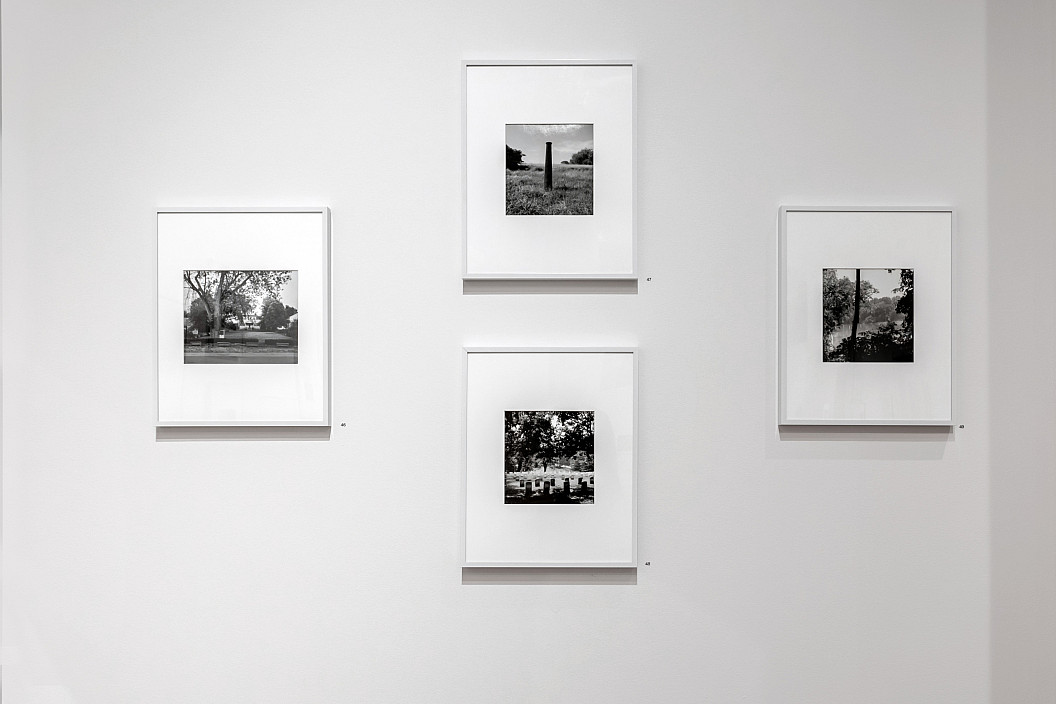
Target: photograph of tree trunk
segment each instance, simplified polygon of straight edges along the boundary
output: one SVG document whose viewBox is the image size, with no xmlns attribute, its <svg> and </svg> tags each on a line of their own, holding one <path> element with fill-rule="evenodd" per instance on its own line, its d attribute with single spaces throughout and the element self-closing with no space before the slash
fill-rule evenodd
<svg viewBox="0 0 1056 704">
<path fill-rule="evenodd" d="M 183 270 L 184 342 L 184 364 L 296 364 L 298 348 L 297 270 Z"/>
<path fill-rule="evenodd" d="M 594 504 L 594 410 L 582 411 L 505 411 L 504 474 L 506 504 Z"/>
<path fill-rule="evenodd" d="M 913 362 L 913 270 L 905 268 L 853 269 L 824 268 L 823 273 L 823 362 Z"/>
<path fill-rule="evenodd" d="M 506 124 L 506 215 L 593 215 L 593 124 Z"/>
</svg>

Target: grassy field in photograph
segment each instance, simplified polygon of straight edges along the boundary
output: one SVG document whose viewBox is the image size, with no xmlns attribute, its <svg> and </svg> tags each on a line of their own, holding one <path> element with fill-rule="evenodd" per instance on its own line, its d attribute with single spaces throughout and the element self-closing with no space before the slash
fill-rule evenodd
<svg viewBox="0 0 1056 704">
<path fill-rule="evenodd" d="M 506 215 L 591 215 L 593 211 L 593 165 L 555 164 L 553 168 L 553 190 L 547 193 L 543 188 L 543 171 L 541 166 L 533 166 L 528 170 L 506 171 Z"/>
</svg>

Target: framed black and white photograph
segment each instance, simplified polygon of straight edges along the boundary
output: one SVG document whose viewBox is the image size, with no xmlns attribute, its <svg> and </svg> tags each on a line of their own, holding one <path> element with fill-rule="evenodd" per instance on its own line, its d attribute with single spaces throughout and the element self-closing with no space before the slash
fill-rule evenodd
<svg viewBox="0 0 1056 704">
<path fill-rule="evenodd" d="M 913 268 L 863 268 L 847 269 L 825 268 L 823 272 L 822 314 L 823 322 L 822 357 L 824 362 L 837 363 L 857 363 L 878 362 L 913 363 Z"/>
<path fill-rule="evenodd" d="M 504 500 L 506 504 L 527 503 L 565 503 L 592 504 L 594 497 L 594 410 L 505 411 L 504 444 Z"/>
<path fill-rule="evenodd" d="M 507 215 L 593 215 L 593 124 L 552 124 L 532 125 L 514 124 L 506 126 L 505 206 Z"/>
<path fill-rule="evenodd" d="M 184 296 L 184 364 L 296 364 L 298 347 L 297 270 L 185 270 L 183 274 Z"/>
<path fill-rule="evenodd" d="M 635 208 L 635 64 L 630 61 L 596 62 L 534 62 L 468 61 L 463 63 L 464 115 L 464 251 L 463 274 L 464 279 L 636 279 Z"/>
<path fill-rule="evenodd" d="M 245 210 L 176 209 L 157 212 L 158 257 L 158 426 L 329 425 L 329 212 L 328 208 Z"/>
<path fill-rule="evenodd" d="M 954 218 L 950 209 L 918 208 L 782 208 L 779 217 L 779 423 L 783 425 L 951 425 L 953 413 L 952 364 L 952 245 Z"/>
<path fill-rule="evenodd" d="M 470 567 L 514 566 L 625 567 L 636 566 L 636 351 L 632 348 L 468 348 L 464 350 L 466 386 L 465 511 L 464 565 Z"/>
</svg>

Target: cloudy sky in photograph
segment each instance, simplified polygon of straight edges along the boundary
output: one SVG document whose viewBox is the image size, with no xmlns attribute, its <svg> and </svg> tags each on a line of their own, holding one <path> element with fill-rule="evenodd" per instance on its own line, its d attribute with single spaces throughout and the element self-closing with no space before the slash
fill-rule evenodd
<svg viewBox="0 0 1056 704">
<path fill-rule="evenodd" d="M 523 163 L 543 165 L 545 157 L 545 143 L 549 141 L 553 142 L 552 150 L 553 158 L 555 164 L 568 160 L 572 155 L 584 148 L 593 148 L 593 124 L 506 124 L 506 145 L 524 152 Z"/>
</svg>

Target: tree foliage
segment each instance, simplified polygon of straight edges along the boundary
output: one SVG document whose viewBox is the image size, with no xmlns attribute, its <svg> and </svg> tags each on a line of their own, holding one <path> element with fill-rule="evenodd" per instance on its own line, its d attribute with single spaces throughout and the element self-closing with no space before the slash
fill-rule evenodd
<svg viewBox="0 0 1056 704">
<path fill-rule="evenodd" d="M 237 318 L 239 325 L 244 325 L 247 318 L 253 314 L 256 306 L 254 300 L 243 292 L 239 292 L 229 296 L 223 301 L 222 312 L 225 321 L 232 321 Z"/>
<path fill-rule="evenodd" d="M 867 305 L 863 305 L 861 316 L 861 323 L 878 323 L 893 322 L 897 314 L 896 303 L 888 296 L 870 299 Z"/>
<path fill-rule="evenodd" d="M 902 269 L 900 276 L 900 285 L 896 290 L 902 294 L 896 307 L 896 312 L 903 314 L 905 316 L 903 320 L 903 328 L 911 337 L 913 333 L 913 288 L 914 282 L 912 269 Z"/>
<path fill-rule="evenodd" d="M 522 164 L 523 160 L 523 151 L 512 148 L 508 145 L 506 145 L 506 169 L 515 171 L 525 169 L 528 167 Z"/>
<path fill-rule="evenodd" d="M 848 316 L 853 307 L 855 291 L 854 284 L 846 277 L 837 277 L 835 269 L 823 269 L 823 333 L 827 339 L 843 322 Z"/>
<path fill-rule="evenodd" d="M 288 322 L 285 334 L 295 339 L 298 337 L 298 331 L 299 329 L 298 320 L 294 317 L 298 312 L 296 308 L 286 305 L 285 310 Z"/>
<path fill-rule="evenodd" d="M 187 324 L 190 329 L 196 330 L 200 333 L 204 333 L 210 329 L 209 323 L 210 317 L 207 306 L 201 298 L 195 298 L 190 305 L 189 310 L 186 316 L 187 320 Z"/>
<path fill-rule="evenodd" d="M 233 316 L 241 321 L 252 312 L 254 300 L 263 296 L 270 296 L 277 299 L 283 286 L 291 279 L 293 271 L 259 270 L 187 270 L 183 272 L 184 285 L 196 295 L 197 299 L 190 304 L 191 311 L 199 320 L 202 314 L 194 307 L 199 301 L 204 309 L 206 319 L 204 327 L 214 337 L 218 337 L 220 331 Z M 204 329 L 196 325 L 200 332 Z"/>
<path fill-rule="evenodd" d="M 287 311 L 288 307 L 283 305 L 279 300 L 269 296 L 263 300 L 261 308 L 261 315 L 259 325 L 261 331 L 275 332 L 281 328 L 287 328 L 289 325 L 289 318 L 290 314 Z"/>
<path fill-rule="evenodd" d="M 859 332 L 855 338 L 847 337 L 834 347 L 829 356 L 829 361 L 884 362 L 913 362 L 913 351 L 912 336 L 906 334 L 896 323 L 883 323 L 875 331 Z"/>
<path fill-rule="evenodd" d="M 585 148 L 570 156 L 569 163 L 574 164 L 589 165 L 593 165 L 593 160 L 594 152 L 593 148 Z"/>
<path fill-rule="evenodd" d="M 555 464 L 568 464 L 582 469 L 586 468 L 593 469 L 594 442 L 594 411 L 505 411 L 505 454 L 507 471 L 524 471 L 540 464 L 544 470 Z"/>
</svg>

